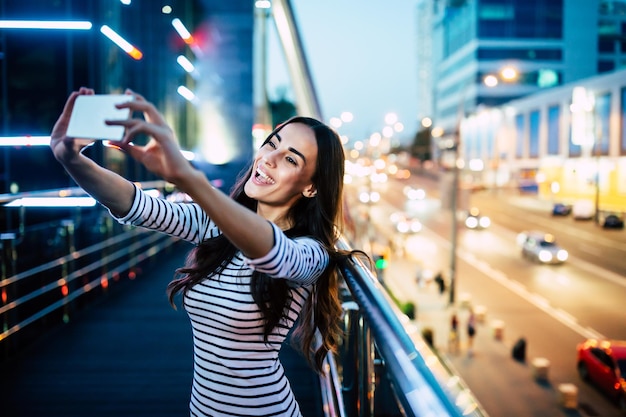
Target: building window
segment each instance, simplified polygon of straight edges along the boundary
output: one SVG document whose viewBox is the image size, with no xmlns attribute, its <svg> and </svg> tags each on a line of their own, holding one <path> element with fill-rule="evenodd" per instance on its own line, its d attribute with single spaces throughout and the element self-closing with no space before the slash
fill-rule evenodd
<svg viewBox="0 0 626 417">
<path fill-rule="evenodd" d="M 479 2 L 478 15 L 478 38 L 500 38 L 504 37 L 515 38 L 523 38 L 562 39 L 562 26 L 563 6 L 562 2 L 546 2 L 542 0 L 511 0 L 509 1 L 485 1 Z"/>
<path fill-rule="evenodd" d="M 569 127 L 569 156 L 572 157 L 580 157 L 581 155 L 581 146 L 576 144 L 572 141 L 572 127 L 570 122 Z"/>
<path fill-rule="evenodd" d="M 611 39 L 604 39 L 600 38 L 598 41 L 598 50 L 599 52 L 608 53 L 614 53 L 615 49 L 615 42 Z"/>
<path fill-rule="evenodd" d="M 559 136 L 560 130 L 559 128 L 560 108 L 557 104 L 548 108 L 547 143 L 547 153 L 550 155 L 558 155 L 560 150 L 559 149 Z"/>
<path fill-rule="evenodd" d="M 615 68 L 615 62 L 611 60 L 599 60 L 597 66 L 598 73 L 604 73 L 613 71 Z"/>
<path fill-rule="evenodd" d="M 529 157 L 533 158 L 537 158 L 539 155 L 539 134 L 540 116 L 540 112 L 537 110 L 530 113 L 529 118 Z"/>
<path fill-rule="evenodd" d="M 610 94 L 608 93 L 596 97 L 596 113 L 595 117 L 597 125 L 595 130 L 595 134 L 599 136 L 595 138 L 596 143 L 594 149 L 594 153 L 597 155 L 608 155 L 609 151 L 609 137 L 610 139 L 609 130 L 610 106 Z"/>
<path fill-rule="evenodd" d="M 544 61 L 562 61 L 562 50 L 559 48 L 548 49 L 530 48 L 515 49 L 511 48 L 492 48 L 482 47 L 477 50 L 477 58 L 482 61 L 509 59 L 519 59 L 523 60 L 532 59 Z"/>
<path fill-rule="evenodd" d="M 519 114 L 515 116 L 516 141 L 516 158 L 523 158 L 524 142 L 524 114 Z"/>
</svg>

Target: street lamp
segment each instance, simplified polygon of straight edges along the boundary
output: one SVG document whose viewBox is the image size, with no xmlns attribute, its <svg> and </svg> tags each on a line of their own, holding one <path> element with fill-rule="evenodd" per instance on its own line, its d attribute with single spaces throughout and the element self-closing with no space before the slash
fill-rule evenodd
<svg viewBox="0 0 626 417">
<path fill-rule="evenodd" d="M 488 87 L 494 87 L 498 85 L 500 81 L 508 83 L 515 82 L 519 76 L 518 72 L 514 67 L 510 66 L 506 66 L 500 70 L 497 74 L 487 74 L 483 79 L 483 83 Z"/>
<path fill-rule="evenodd" d="M 467 92 L 471 84 L 467 82 L 460 95 L 460 99 L 458 107 L 456 124 L 452 140 L 444 146 L 449 150 L 453 152 L 451 198 L 450 200 L 452 221 L 451 242 L 450 276 L 449 304 L 453 305 L 455 301 L 456 285 L 456 271 L 458 231 L 458 221 L 457 217 L 460 169 L 464 166 L 463 161 L 459 160 L 461 141 L 461 124 L 465 116 L 465 103 Z M 498 85 L 500 80 L 504 82 L 515 82 L 518 78 L 518 72 L 513 66 L 505 66 L 496 74 L 489 74 L 483 78 L 483 83 L 488 87 L 494 87 Z"/>
<path fill-rule="evenodd" d="M 593 150 L 597 147 L 595 129 L 596 122 L 595 117 L 595 95 L 584 87 L 578 86 L 573 88 L 571 110 L 572 116 L 572 134 L 571 139 L 573 143 L 580 146 L 589 158 L 593 158 Z M 595 207 L 594 220 L 596 224 L 599 224 L 599 176 L 600 172 L 599 165 L 596 161 L 596 171 L 594 176 L 595 196 Z"/>
</svg>

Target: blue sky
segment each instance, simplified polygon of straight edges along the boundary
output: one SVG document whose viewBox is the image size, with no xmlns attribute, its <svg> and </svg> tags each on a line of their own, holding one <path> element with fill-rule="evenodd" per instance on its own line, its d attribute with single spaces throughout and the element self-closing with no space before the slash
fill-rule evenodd
<svg viewBox="0 0 626 417">
<path fill-rule="evenodd" d="M 340 115 L 344 110 L 354 113 L 354 120 L 339 129 L 340 133 L 348 135 L 354 139 L 365 137 L 376 131 L 380 131 L 385 124 L 384 117 L 389 112 L 395 112 L 406 129 L 397 136 L 412 139 L 417 127 L 417 81 L 415 28 L 416 14 L 416 0 L 392 0 L 384 2 L 371 0 L 292 0 L 292 5 L 322 110 L 325 119 Z M 288 88 L 290 83 L 280 48 L 275 39 L 270 42 L 268 61 L 268 86 L 270 97 L 274 98 L 280 88 Z"/>
</svg>

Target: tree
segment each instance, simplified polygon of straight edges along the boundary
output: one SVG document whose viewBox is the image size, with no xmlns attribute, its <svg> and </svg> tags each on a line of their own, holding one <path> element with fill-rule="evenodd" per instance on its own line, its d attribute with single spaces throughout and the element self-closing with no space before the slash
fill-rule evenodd
<svg viewBox="0 0 626 417">
<path fill-rule="evenodd" d="M 431 160 L 432 157 L 431 152 L 431 147 L 432 137 L 430 128 L 424 128 L 416 133 L 410 152 L 412 156 L 422 161 Z"/>
<path fill-rule="evenodd" d="M 283 122 L 296 115 L 296 108 L 295 104 L 290 101 L 286 98 L 286 89 L 279 89 L 278 94 L 278 99 L 274 101 L 270 101 L 270 107 L 272 124 L 275 126 L 276 125 Z"/>
</svg>

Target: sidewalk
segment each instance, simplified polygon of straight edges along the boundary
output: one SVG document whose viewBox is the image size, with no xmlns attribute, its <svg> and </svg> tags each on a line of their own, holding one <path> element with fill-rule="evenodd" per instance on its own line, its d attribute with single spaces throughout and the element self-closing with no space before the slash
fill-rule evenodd
<svg viewBox="0 0 626 417">
<path fill-rule="evenodd" d="M 434 348 L 460 378 L 464 381 L 488 415 L 492 417 L 506 416 L 511 417 L 542 416 L 583 416 L 577 410 L 567 409 L 562 406 L 557 387 L 541 379 L 541 368 L 534 368 L 530 357 L 524 361 L 517 361 L 511 355 L 514 342 L 503 338 L 496 322 L 492 322 L 481 310 L 481 306 L 471 304 L 471 294 L 458 293 L 455 305 L 449 306 L 449 292 L 440 293 L 435 282 L 430 281 L 419 287 L 414 277 L 415 263 L 404 258 L 395 257 L 390 263 L 385 275 L 385 283 L 389 290 L 402 302 L 414 302 L 416 306 L 416 314 L 415 323 L 421 330 L 428 329 L 432 331 Z M 471 306 L 474 310 L 476 321 L 476 333 L 471 350 L 468 345 L 467 323 Z M 453 311 L 458 315 L 458 344 L 450 343 L 451 318 Z"/>
</svg>

